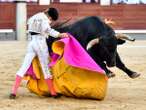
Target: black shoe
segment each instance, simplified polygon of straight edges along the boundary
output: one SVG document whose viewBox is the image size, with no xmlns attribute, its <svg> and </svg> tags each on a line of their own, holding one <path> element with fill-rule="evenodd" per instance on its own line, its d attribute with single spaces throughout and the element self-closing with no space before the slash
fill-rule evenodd
<svg viewBox="0 0 146 110">
<path fill-rule="evenodd" d="M 58 93 L 55 95 L 50 95 L 54 98 L 59 98 L 63 95 L 59 93 Z"/>
<path fill-rule="evenodd" d="M 9 97 L 11 99 L 16 99 L 16 95 L 12 93 L 11 93 Z"/>
</svg>

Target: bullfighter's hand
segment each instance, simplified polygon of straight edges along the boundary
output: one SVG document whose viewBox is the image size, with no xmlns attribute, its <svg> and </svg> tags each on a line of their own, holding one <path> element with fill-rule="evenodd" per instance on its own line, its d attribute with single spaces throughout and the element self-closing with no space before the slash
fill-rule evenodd
<svg viewBox="0 0 146 110">
<path fill-rule="evenodd" d="M 68 37 L 70 36 L 66 33 L 60 33 L 59 37 L 64 38 L 64 37 Z"/>
</svg>

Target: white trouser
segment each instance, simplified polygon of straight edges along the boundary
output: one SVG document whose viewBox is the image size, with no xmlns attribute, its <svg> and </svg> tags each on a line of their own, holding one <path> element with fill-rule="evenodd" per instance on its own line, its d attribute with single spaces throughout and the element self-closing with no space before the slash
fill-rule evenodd
<svg viewBox="0 0 146 110">
<path fill-rule="evenodd" d="M 38 56 L 42 69 L 44 76 L 45 79 L 52 78 L 52 76 L 49 69 L 48 65 L 49 63 L 49 58 L 48 60 L 49 56 L 48 48 L 47 46 L 45 37 L 40 35 L 32 35 L 32 39 L 29 43 L 27 49 L 26 55 L 25 56 L 24 61 L 22 65 L 16 74 L 22 77 L 24 76 L 31 64 L 34 57 L 37 56 Z"/>
</svg>

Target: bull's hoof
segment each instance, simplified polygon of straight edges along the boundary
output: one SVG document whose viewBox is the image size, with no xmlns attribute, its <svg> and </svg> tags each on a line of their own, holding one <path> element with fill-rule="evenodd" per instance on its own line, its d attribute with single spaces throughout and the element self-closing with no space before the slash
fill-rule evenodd
<svg viewBox="0 0 146 110">
<path fill-rule="evenodd" d="M 129 77 L 133 79 L 139 77 L 141 75 L 138 73 L 134 72 L 133 74 L 129 76 Z"/>
<path fill-rule="evenodd" d="M 12 93 L 11 93 L 9 97 L 9 99 L 16 99 L 16 95 Z"/>
<path fill-rule="evenodd" d="M 107 74 L 107 77 L 110 78 L 117 76 L 113 73 L 111 72 Z"/>
</svg>

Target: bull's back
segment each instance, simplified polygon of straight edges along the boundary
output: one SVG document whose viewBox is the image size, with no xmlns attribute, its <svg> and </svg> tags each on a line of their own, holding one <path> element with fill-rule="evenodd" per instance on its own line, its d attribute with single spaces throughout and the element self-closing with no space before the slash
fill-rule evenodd
<svg viewBox="0 0 146 110">
<path fill-rule="evenodd" d="M 79 27 L 86 28 L 90 26 L 96 27 L 97 25 L 98 27 L 105 24 L 103 22 L 99 17 L 95 16 L 89 16 L 91 17 L 86 17 L 78 21 L 71 25 L 71 26 L 73 29 Z"/>
<path fill-rule="evenodd" d="M 91 17 L 87 17 L 80 20 L 71 25 L 70 28 L 69 32 L 79 39 L 79 40 L 83 39 L 87 41 L 88 41 L 94 38 L 99 37 L 105 34 L 106 32 L 106 28 L 105 24 L 99 17 L 95 16 L 89 16 Z"/>
</svg>

